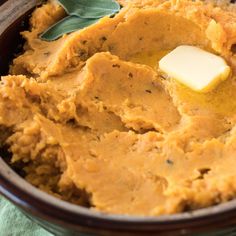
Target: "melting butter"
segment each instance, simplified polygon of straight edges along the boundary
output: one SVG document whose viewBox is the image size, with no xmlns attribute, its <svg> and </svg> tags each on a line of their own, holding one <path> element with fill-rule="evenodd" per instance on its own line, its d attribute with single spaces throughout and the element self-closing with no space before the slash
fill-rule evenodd
<svg viewBox="0 0 236 236">
<path fill-rule="evenodd" d="M 178 47 L 164 57 L 159 61 L 159 66 L 160 70 L 167 74 L 171 78 L 176 80 L 195 91 L 200 92 L 208 92 L 214 89 L 220 82 L 225 80 L 229 77 L 231 69 L 230 68 L 222 57 L 216 55 L 203 50 L 197 47 L 184 45 Z"/>
</svg>

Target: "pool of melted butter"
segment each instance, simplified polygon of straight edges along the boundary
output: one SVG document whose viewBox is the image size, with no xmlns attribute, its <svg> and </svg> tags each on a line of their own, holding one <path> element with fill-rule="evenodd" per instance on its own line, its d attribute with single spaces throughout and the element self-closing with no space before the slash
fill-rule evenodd
<svg viewBox="0 0 236 236">
<path fill-rule="evenodd" d="M 141 53 L 137 54 L 130 58 L 130 61 L 141 64 L 147 65 L 151 67 L 156 70 L 158 69 L 158 63 L 161 59 L 162 58 L 170 52 L 169 50 L 162 50 L 164 51 L 154 52 L 149 52 Z"/>
<path fill-rule="evenodd" d="M 183 85 L 171 78 L 167 78 L 168 82 L 168 88 L 171 95 L 177 99 L 179 104 L 183 105 L 184 103 L 189 109 L 191 114 L 193 113 L 193 109 L 198 113 L 207 113 L 207 112 L 216 114 L 222 116 L 231 116 L 236 114 L 236 75 L 232 75 L 226 80 L 221 83 L 213 90 L 207 93 L 202 93 L 196 92 L 187 87 Z M 158 71 L 158 63 L 162 57 L 168 54 L 171 50 L 165 50 L 157 52 L 147 52 L 134 55 L 130 60 L 132 62 L 150 66 L 155 70 Z"/>
</svg>

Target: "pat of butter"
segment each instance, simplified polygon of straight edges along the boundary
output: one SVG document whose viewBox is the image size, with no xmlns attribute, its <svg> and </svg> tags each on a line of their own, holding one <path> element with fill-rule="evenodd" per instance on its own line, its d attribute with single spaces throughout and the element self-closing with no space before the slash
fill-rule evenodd
<svg viewBox="0 0 236 236">
<path fill-rule="evenodd" d="M 185 85 L 193 90 L 200 92 L 208 92 L 216 87 L 221 81 L 225 80 L 229 77 L 230 73 L 230 68 L 226 63 L 224 59 L 220 57 L 196 47 L 192 46 L 183 46 L 178 47 L 172 51 L 164 57 L 159 61 L 159 67 L 161 71 L 162 71 L 172 78 L 177 80 L 181 83 Z"/>
</svg>

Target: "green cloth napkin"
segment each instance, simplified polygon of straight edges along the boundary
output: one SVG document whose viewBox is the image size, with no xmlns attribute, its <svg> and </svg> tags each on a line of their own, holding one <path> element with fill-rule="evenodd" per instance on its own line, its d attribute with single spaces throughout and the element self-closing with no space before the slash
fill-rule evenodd
<svg viewBox="0 0 236 236">
<path fill-rule="evenodd" d="M 12 204 L 0 195 L 0 235 L 3 236 L 51 236 L 53 235 L 49 233 L 43 229 L 38 225 L 30 220 L 22 213 Z"/>
</svg>

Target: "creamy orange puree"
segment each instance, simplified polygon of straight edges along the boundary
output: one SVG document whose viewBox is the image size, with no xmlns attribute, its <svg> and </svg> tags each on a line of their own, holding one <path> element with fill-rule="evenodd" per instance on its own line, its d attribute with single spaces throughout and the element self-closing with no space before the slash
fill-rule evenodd
<svg viewBox="0 0 236 236">
<path fill-rule="evenodd" d="M 92 26 L 65 36 L 53 42 L 39 40 L 38 35 L 51 25 L 65 16 L 65 11 L 53 0 L 35 10 L 31 19 L 31 30 L 22 33 L 26 39 L 25 52 L 14 60 L 9 76 L 2 77 L 0 88 L 0 122 L 5 138 L 1 138 L 1 146 L 7 146 L 12 154 L 12 166 L 23 169 L 26 180 L 41 189 L 62 199 L 109 213 L 136 215 L 154 215 L 169 214 L 201 208 L 224 202 L 236 197 L 236 89 L 234 44 L 236 43 L 236 10 L 232 4 L 219 7 L 210 2 L 183 0 L 128 1 L 122 0 L 124 7 L 114 18 L 105 17 Z M 206 94 L 199 94 L 160 74 L 157 61 L 178 45 L 195 45 L 225 58 L 233 70 L 232 76 L 213 91 Z"/>
</svg>

